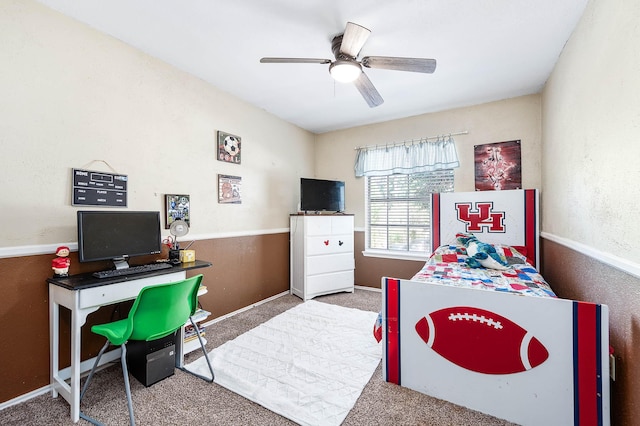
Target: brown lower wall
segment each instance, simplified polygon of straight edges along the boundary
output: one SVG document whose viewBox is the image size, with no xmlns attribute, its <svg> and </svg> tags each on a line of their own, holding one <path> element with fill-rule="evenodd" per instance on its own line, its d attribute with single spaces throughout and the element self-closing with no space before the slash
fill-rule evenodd
<svg viewBox="0 0 640 426">
<path fill-rule="evenodd" d="M 45 281 L 51 274 L 51 261 L 55 256 L 51 254 L 0 259 L 0 345 L 0 403 L 48 385 L 50 380 L 49 353 L 48 289 Z M 272 234 L 196 241 L 190 248 L 196 250 L 197 259 L 213 262 L 213 267 L 197 270 L 189 274 L 204 273 L 203 284 L 208 287 L 208 293 L 199 298 L 203 308 L 212 312 L 211 320 L 289 290 L 289 233 Z M 90 333 L 90 325 L 110 321 L 127 315 L 130 302 L 102 308 L 89 316 L 82 330 L 83 347 L 82 354 L 83 359 L 93 357 L 104 343 L 103 339 Z M 69 366 L 69 331 L 70 317 L 68 309 L 61 309 L 61 367 Z M 109 268 L 109 263 L 96 262 L 81 264 L 77 261 L 77 253 L 72 253 L 70 273 L 75 274 Z"/>
<path fill-rule="evenodd" d="M 610 344 L 615 349 L 616 367 L 616 380 L 611 383 L 611 419 L 613 425 L 637 425 L 640 418 L 640 349 L 640 279 L 611 267 L 571 249 L 542 238 L 542 268 L 541 273 L 560 297 L 587 301 L 608 305 L 610 318 Z"/>
<path fill-rule="evenodd" d="M 632 425 L 640 415 L 640 378 L 637 373 L 640 364 L 640 317 L 640 279 L 608 266 L 580 253 L 542 238 L 542 273 L 560 297 L 596 302 L 608 305 L 610 310 L 610 340 L 616 355 L 616 379 L 611 388 L 612 425 Z M 49 366 L 48 293 L 45 281 L 50 275 L 52 254 L 0 259 L 0 298 L 0 342 L 4 350 L 0 351 L 0 403 L 48 385 L 49 381 Z M 203 283 L 209 290 L 200 300 L 204 308 L 212 312 L 215 318 L 289 290 L 289 233 L 255 236 L 204 240 L 195 242 L 192 248 L 196 250 L 197 258 L 212 262 L 214 267 L 197 271 L 205 273 Z M 364 249 L 364 232 L 355 232 L 355 254 L 356 262 L 355 281 L 357 285 L 379 288 L 381 277 L 411 278 L 419 269 L 423 262 L 391 260 L 361 256 Z M 87 325 L 108 321 L 114 316 L 126 315 L 128 305 L 104 307 L 88 317 Z M 103 342 L 85 326 L 83 330 L 83 358 L 94 356 Z M 69 359 L 68 340 L 69 314 L 63 310 L 61 317 L 62 350 L 60 355 L 63 363 Z M 108 264 L 78 264 L 76 253 L 72 253 L 72 274 L 107 268 Z"/>
<path fill-rule="evenodd" d="M 371 257 L 362 256 L 365 246 L 365 233 L 356 231 L 354 235 L 355 265 L 355 285 L 377 288 L 381 288 L 381 278 L 385 276 L 404 279 L 409 279 L 415 275 L 423 265 L 424 261 L 399 260 Z"/>
</svg>

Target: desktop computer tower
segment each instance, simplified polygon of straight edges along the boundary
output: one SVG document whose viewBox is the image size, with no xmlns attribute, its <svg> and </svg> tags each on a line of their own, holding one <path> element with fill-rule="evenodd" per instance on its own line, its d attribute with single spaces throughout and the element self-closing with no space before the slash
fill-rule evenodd
<svg viewBox="0 0 640 426">
<path fill-rule="evenodd" d="M 174 374 L 175 366 L 175 342 L 176 334 L 174 333 L 163 338 L 151 341 L 138 341 L 134 340 L 127 342 L 127 363 L 130 373 L 139 381 L 144 385 L 148 387 L 161 380 Z"/>
</svg>

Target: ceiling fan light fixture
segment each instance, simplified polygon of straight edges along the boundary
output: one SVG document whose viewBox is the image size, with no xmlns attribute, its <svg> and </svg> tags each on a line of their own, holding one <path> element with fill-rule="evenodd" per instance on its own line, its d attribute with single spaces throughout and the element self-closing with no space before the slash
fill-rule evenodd
<svg viewBox="0 0 640 426">
<path fill-rule="evenodd" d="M 361 64 L 353 61 L 337 60 L 330 65 L 329 70 L 331 75 L 336 81 L 346 83 L 355 81 L 359 77 L 362 72 Z"/>
</svg>

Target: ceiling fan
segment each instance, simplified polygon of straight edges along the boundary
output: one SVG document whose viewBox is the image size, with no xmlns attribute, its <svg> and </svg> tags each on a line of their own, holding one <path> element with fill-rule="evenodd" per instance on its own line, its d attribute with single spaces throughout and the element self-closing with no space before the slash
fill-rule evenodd
<svg viewBox="0 0 640 426">
<path fill-rule="evenodd" d="M 370 80 L 363 71 L 362 67 L 426 73 L 434 73 L 436 66 L 436 59 L 398 57 L 378 56 L 367 56 L 357 60 L 358 55 L 369 36 L 371 31 L 364 27 L 348 21 L 344 33 L 333 38 L 331 47 L 336 61 L 328 59 L 264 57 L 260 59 L 260 63 L 298 63 L 329 64 L 329 71 L 334 79 L 341 82 L 353 82 L 367 103 L 372 108 L 381 105 L 384 101 L 379 93 Z"/>
</svg>

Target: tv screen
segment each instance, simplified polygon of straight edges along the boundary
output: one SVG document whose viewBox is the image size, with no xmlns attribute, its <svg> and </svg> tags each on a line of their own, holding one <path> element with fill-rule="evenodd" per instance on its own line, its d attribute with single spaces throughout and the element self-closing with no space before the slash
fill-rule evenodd
<svg viewBox="0 0 640 426">
<path fill-rule="evenodd" d="M 79 262 L 85 262 L 103 260 L 114 260 L 117 266 L 126 266 L 118 262 L 129 257 L 161 253 L 160 213 L 151 211 L 129 211 L 123 212 L 95 211 L 77 211 L 78 248 Z"/>
<path fill-rule="evenodd" d="M 305 178 L 301 178 L 300 193 L 300 209 L 303 211 L 328 211 L 343 212 L 345 209 L 345 185 L 344 181 L 325 180 Z"/>
</svg>

